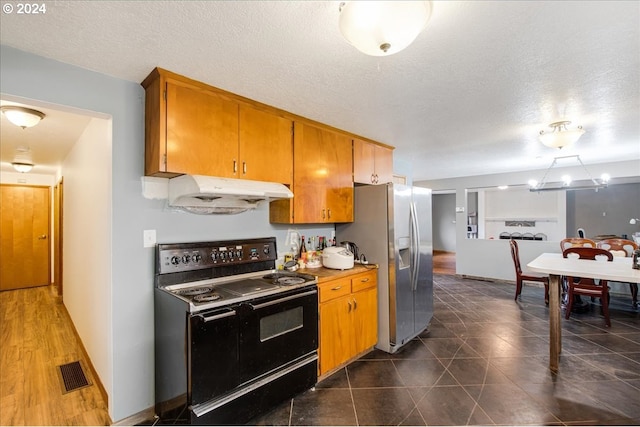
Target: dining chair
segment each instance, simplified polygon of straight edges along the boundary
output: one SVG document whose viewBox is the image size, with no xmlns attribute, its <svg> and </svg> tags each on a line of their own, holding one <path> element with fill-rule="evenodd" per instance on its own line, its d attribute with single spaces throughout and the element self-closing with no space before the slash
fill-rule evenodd
<svg viewBox="0 0 640 427">
<path fill-rule="evenodd" d="M 569 319 L 573 305 L 574 299 L 576 295 L 581 295 L 600 298 L 602 310 L 607 327 L 611 326 L 609 315 L 609 294 L 608 283 L 605 279 L 597 281 L 591 278 L 569 276 L 567 279 L 567 287 L 568 301 L 565 313 L 565 318 Z M 578 258 L 583 259 L 592 260 L 600 263 L 602 258 L 606 258 L 607 263 L 613 261 L 613 255 L 608 251 L 604 249 L 591 247 L 571 247 L 563 250 L 563 257 L 568 258 L 576 254 Z"/>
<path fill-rule="evenodd" d="M 547 306 L 549 303 L 549 277 L 544 275 L 537 275 L 533 273 L 523 274 L 520 261 L 518 244 L 515 240 L 511 239 L 510 242 L 511 253 L 516 273 L 516 291 L 514 300 L 517 300 L 521 293 L 524 281 L 537 282 L 543 283 L 545 287 L 544 301 Z"/>
<path fill-rule="evenodd" d="M 569 237 L 564 239 L 560 241 L 561 252 L 570 247 L 589 247 L 596 248 L 596 242 L 590 239 L 582 237 Z M 561 298 L 563 305 L 567 306 L 566 305 L 568 301 L 567 290 L 567 277 L 561 277 L 562 294 Z M 579 306 L 581 302 L 580 297 L 578 297 Z M 596 301 L 593 297 L 591 301 Z"/>
<path fill-rule="evenodd" d="M 634 251 L 638 249 L 638 244 L 632 240 L 615 238 L 613 239 L 607 239 L 597 242 L 597 247 L 603 249 L 610 251 L 614 257 L 618 256 L 625 257 L 632 257 Z M 638 303 L 638 283 L 627 283 L 629 284 L 632 297 L 632 303 L 635 308 Z"/>
<path fill-rule="evenodd" d="M 587 247 L 596 248 L 596 241 L 587 238 L 575 237 L 570 237 L 561 240 L 560 245 L 562 251 L 570 247 Z"/>
</svg>

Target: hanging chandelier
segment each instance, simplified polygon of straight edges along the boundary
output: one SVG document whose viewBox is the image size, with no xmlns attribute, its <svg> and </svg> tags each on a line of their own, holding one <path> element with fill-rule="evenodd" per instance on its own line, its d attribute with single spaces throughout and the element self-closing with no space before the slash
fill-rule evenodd
<svg viewBox="0 0 640 427">
<path fill-rule="evenodd" d="M 581 160 L 579 155 L 572 155 L 568 156 L 555 157 L 550 165 L 545 172 L 541 180 L 542 181 L 533 180 L 529 180 L 528 184 L 531 192 L 533 192 L 567 190 L 577 190 L 592 189 L 596 191 L 601 188 L 606 188 L 611 177 L 606 173 L 601 175 L 600 179 L 594 179 Z M 547 177 L 551 169 L 557 164 L 558 160 L 569 159 L 574 157 L 584 170 L 589 178 L 589 184 L 572 185 L 573 180 L 570 175 L 566 174 L 561 177 L 561 182 L 557 183 L 551 183 L 547 182 Z"/>
<path fill-rule="evenodd" d="M 340 3 L 339 29 L 348 42 L 365 54 L 373 56 L 387 56 L 398 52 L 409 46 L 426 26 L 431 14 L 431 1 L 349 1 Z"/>
<path fill-rule="evenodd" d="M 551 132 L 540 131 L 540 140 L 547 147 L 560 149 L 566 146 L 574 144 L 585 132 L 580 125 L 574 129 L 568 129 L 567 126 L 572 122 L 568 121 L 557 121 L 548 125 L 552 128 Z"/>
</svg>

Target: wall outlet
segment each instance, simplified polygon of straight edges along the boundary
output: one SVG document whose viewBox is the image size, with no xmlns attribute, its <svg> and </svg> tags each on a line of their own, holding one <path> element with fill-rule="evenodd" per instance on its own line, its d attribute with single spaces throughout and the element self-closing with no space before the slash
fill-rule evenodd
<svg viewBox="0 0 640 427">
<path fill-rule="evenodd" d="M 463 213 L 465 210 L 465 208 L 463 207 L 456 207 L 455 209 L 456 213 Z"/>
<path fill-rule="evenodd" d="M 143 247 L 147 248 L 150 247 L 154 247 L 156 244 L 156 230 L 144 230 L 143 233 Z"/>
</svg>

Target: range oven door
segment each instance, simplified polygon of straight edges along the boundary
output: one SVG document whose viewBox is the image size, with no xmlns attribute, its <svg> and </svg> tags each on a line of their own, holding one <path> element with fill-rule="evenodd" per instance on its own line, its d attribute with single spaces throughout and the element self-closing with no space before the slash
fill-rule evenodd
<svg viewBox="0 0 640 427">
<path fill-rule="evenodd" d="M 240 384 L 238 364 L 238 342 L 239 316 L 234 307 L 230 307 L 194 313 L 189 316 L 189 356 L 188 377 L 189 400 L 192 405 L 201 403 L 231 390 Z"/>
<path fill-rule="evenodd" d="M 317 350 L 318 344 L 318 293 L 316 285 L 281 293 L 269 297 L 259 298 L 242 305 L 242 326 L 240 332 L 240 377 L 243 382 L 253 379 Z"/>
</svg>

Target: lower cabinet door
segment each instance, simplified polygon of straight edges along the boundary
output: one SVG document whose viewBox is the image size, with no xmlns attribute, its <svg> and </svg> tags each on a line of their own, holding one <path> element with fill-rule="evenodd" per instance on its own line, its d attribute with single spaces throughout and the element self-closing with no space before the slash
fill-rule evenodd
<svg viewBox="0 0 640 427">
<path fill-rule="evenodd" d="M 373 346 L 377 343 L 377 291 L 375 287 L 367 290 L 361 291 L 353 294 L 353 299 L 355 308 L 353 311 L 353 324 L 355 352 L 360 353 Z"/>
<path fill-rule="evenodd" d="M 353 331 L 351 327 L 351 314 L 350 305 L 352 306 L 351 295 L 329 301 L 320 305 L 320 310 L 319 375 L 323 375 L 350 358 L 353 352 L 354 345 L 353 338 Z"/>
</svg>

